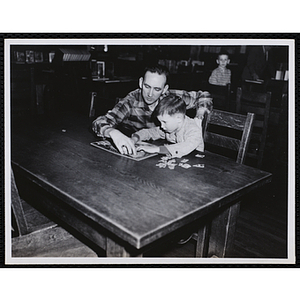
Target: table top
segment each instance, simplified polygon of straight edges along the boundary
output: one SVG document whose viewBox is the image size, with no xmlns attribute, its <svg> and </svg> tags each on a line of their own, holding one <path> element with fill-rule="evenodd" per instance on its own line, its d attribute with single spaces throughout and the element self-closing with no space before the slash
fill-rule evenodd
<svg viewBox="0 0 300 300">
<path fill-rule="evenodd" d="M 106 229 L 138 249 L 149 244 L 183 226 L 190 223 L 215 210 L 238 199 L 242 195 L 256 188 L 265 184 L 271 180 L 271 174 L 263 171 L 239 164 L 222 156 L 207 152 L 204 158 L 195 157 L 195 152 L 184 158 L 176 159 L 176 163 L 180 163 L 184 159 L 189 159 L 188 163 L 192 165 L 199 164 L 204 164 L 204 168 L 191 167 L 186 169 L 177 165 L 174 169 L 167 168 L 160 168 L 156 165 L 162 156 L 158 155 L 141 161 L 136 161 L 109 153 L 91 146 L 90 143 L 97 140 L 90 129 L 90 123 L 89 118 L 71 114 L 48 119 L 43 117 L 39 120 L 14 120 L 11 133 L 12 162 L 24 170 L 38 184 L 61 199 L 61 201 L 66 203 L 101 225 Z"/>
</svg>

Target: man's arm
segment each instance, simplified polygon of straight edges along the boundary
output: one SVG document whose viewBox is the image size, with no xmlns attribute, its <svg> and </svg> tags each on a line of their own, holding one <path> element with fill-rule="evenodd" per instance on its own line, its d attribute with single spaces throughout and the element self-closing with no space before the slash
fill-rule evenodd
<svg viewBox="0 0 300 300">
<path fill-rule="evenodd" d="M 96 136 L 105 137 L 110 137 L 109 134 L 110 129 L 114 128 L 119 124 L 121 124 L 123 120 L 129 116 L 131 112 L 131 107 L 130 103 L 135 100 L 135 91 L 132 92 L 127 95 L 127 96 L 117 103 L 113 109 L 108 111 L 104 116 L 100 116 L 96 119 L 93 121 L 92 126 L 93 131 L 98 135 Z"/>
<path fill-rule="evenodd" d="M 122 123 L 122 121 L 130 115 L 131 111 L 131 107 L 130 105 L 131 101 L 134 101 L 135 91 L 128 94 L 125 98 L 115 105 L 115 106 L 112 110 L 108 111 L 106 115 L 98 117 L 93 123 L 92 126 L 93 131 L 99 136 L 102 137 L 111 138 L 116 146 L 120 153 L 125 154 L 136 154 L 136 149 L 131 139 L 125 135 L 115 128 L 118 124 Z"/>
<path fill-rule="evenodd" d="M 203 91 L 189 91 L 189 92 L 182 90 L 178 90 L 170 89 L 169 91 L 170 93 L 180 97 L 184 100 L 187 106 L 187 109 L 191 109 L 196 107 L 196 104 L 203 93 Z"/>
</svg>

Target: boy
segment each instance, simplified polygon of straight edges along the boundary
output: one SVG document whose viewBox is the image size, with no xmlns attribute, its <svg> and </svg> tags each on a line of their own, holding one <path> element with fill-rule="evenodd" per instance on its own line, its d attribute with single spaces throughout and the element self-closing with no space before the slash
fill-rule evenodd
<svg viewBox="0 0 300 300">
<path fill-rule="evenodd" d="M 164 139 L 171 143 L 163 146 L 150 145 L 142 145 L 137 147 L 137 151 L 142 150 L 149 153 L 156 153 L 169 155 L 173 157 L 181 157 L 188 154 L 196 149 L 203 152 L 204 150 L 204 144 L 202 134 L 201 122 L 196 123 L 196 120 L 185 115 L 186 111 L 186 104 L 180 97 L 170 94 L 159 102 L 154 111 L 154 116 L 156 116 L 162 126 L 139 130 L 132 135 L 131 138 L 134 144 L 139 141 Z"/>
<path fill-rule="evenodd" d="M 213 70 L 211 75 L 209 79 L 209 83 L 213 85 L 225 86 L 230 83 L 231 83 L 231 70 L 227 68 L 227 66 L 230 62 L 230 60 L 228 56 L 228 54 L 224 54 L 223 53 L 219 54 L 217 59 L 216 61 L 219 66 L 215 69 Z"/>
</svg>

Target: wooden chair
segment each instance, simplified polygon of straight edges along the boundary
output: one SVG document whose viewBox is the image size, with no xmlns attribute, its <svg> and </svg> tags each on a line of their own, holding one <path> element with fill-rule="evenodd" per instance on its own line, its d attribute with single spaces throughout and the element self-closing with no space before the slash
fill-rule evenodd
<svg viewBox="0 0 300 300">
<path fill-rule="evenodd" d="M 99 117 L 99 114 L 106 114 L 108 110 L 114 108 L 108 103 L 113 103 L 113 106 L 115 106 L 119 101 L 123 99 L 124 98 L 116 97 L 114 103 L 108 99 L 103 99 L 105 98 L 100 99 L 98 96 L 97 92 L 90 92 L 90 99 L 89 114 L 89 118 Z M 102 102 L 102 107 L 100 107 L 100 102 Z"/>
<path fill-rule="evenodd" d="M 213 99 L 214 107 L 215 108 L 221 110 L 230 111 L 231 109 L 231 84 L 227 84 L 226 86 L 220 86 L 209 84 L 208 84 L 206 88 L 206 89 L 211 95 Z"/>
<path fill-rule="evenodd" d="M 205 150 L 215 150 L 220 154 L 231 157 L 236 160 L 237 163 L 243 164 L 245 160 L 246 154 L 250 139 L 254 120 L 254 114 L 249 112 L 246 116 L 229 112 L 214 109 L 207 117 L 207 121 L 204 130 L 204 134 Z M 219 243 L 216 241 L 212 241 L 210 236 L 217 236 L 217 234 L 220 230 L 220 228 L 225 228 L 234 227 L 240 208 L 240 204 L 238 201 L 237 203 L 228 208 L 224 208 L 218 215 L 214 216 L 214 222 L 212 223 L 208 222 L 203 225 L 193 237 L 196 241 L 196 257 L 202 257 L 206 255 L 210 257 L 216 257 L 215 253 L 220 251 L 214 248 Z M 222 250 L 222 256 L 223 258 L 232 247 L 234 240 L 234 231 L 232 230 L 231 235 L 227 235 L 226 248 Z M 210 240 L 209 244 L 214 246 L 208 249 L 208 240 Z"/>
<path fill-rule="evenodd" d="M 211 150 L 227 155 L 236 159 L 236 162 L 240 163 L 244 163 L 245 157 L 248 147 L 251 135 L 254 118 L 254 114 L 249 112 L 246 116 L 229 112 L 222 111 L 214 109 L 208 116 L 205 125 L 204 132 L 204 136 L 205 148 Z"/>
<path fill-rule="evenodd" d="M 97 93 L 95 92 L 90 92 L 90 100 L 91 98 L 90 102 L 89 115 L 90 118 L 95 117 L 95 99 L 97 95 Z"/>
<path fill-rule="evenodd" d="M 237 90 L 236 101 L 236 112 L 240 114 L 245 114 L 250 112 L 255 114 L 255 120 L 253 126 L 253 130 L 247 154 L 247 163 L 248 163 L 258 168 L 262 167 L 263 158 L 266 142 L 268 126 L 269 116 L 270 112 L 271 92 L 261 93 L 242 90 L 243 89 L 239 87 Z"/>
<path fill-rule="evenodd" d="M 96 253 L 90 248 L 77 239 L 67 231 L 52 221 L 21 199 L 19 193 L 15 180 L 13 172 L 11 174 L 11 196 L 12 218 L 12 241 L 11 245 L 12 249 L 12 257 L 97 257 Z"/>
<path fill-rule="evenodd" d="M 288 119 L 289 121 L 288 112 L 288 106 L 289 108 L 288 99 L 288 94 L 282 94 L 281 99 L 281 107 L 278 119 L 277 127 L 276 132 L 276 137 L 274 141 L 273 148 L 273 152 L 271 157 L 272 159 L 272 164 L 273 174 L 283 174 L 288 168 Z"/>
<path fill-rule="evenodd" d="M 246 154 L 250 139 L 254 120 L 254 114 L 250 113 L 243 115 L 238 114 L 214 109 L 213 111 L 206 116 L 207 118 L 204 124 L 204 136 L 205 148 L 206 150 L 215 151 L 220 154 L 228 156 L 236 160 L 237 163 L 243 164 L 245 160 Z M 196 240 L 196 257 L 210 256 L 214 257 L 214 249 L 208 249 L 208 241 L 212 232 L 218 232 L 222 228 L 228 228 L 235 225 L 235 221 L 239 213 L 240 205 L 238 201 L 236 204 L 223 210 L 216 216 L 214 216 L 215 221 L 213 226 L 208 219 L 196 233 L 194 232 L 188 239 L 179 241 L 178 244 L 184 244 L 192 238 L 192 239 Z M 231 248 L 234 240 L 234 235 L 228 236 L 226 251 L 224 249 L 223 257 L 225 256 L 227 251 Z M 218 245 L 213 240 L 210 245 Z"/>
</svg>

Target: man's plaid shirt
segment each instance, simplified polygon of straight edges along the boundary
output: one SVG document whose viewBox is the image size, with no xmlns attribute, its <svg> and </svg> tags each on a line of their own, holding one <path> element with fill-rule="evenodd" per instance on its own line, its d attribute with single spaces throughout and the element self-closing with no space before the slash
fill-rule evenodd
<svg viewBox="0 0 300 300">
<path fill-rule="evenodd" d="M 158 125 L 154 123 L 152 112 L 148 106 L 143 99 L 141 89 L 136 89 L 128 94 L 128 95 L 117 103 L 114 108 L 106 113 L 106 115 L 98 117 L 94 122 L 94 124 L 97 124 L 98 132 L 97 131 L 98 136 L 103 137 L 105 136 L 105 131 L 109 128 L 118 128 L 129 136 L 133 133 L 141 129 L 146 128 L 150 128 Z M 194 91 L 188 92 L 180 90 L 170 90 L 159 98 L 161 99 L 171 93 L 181 97 L 187 105 L 187 109 L 194 108 L 197 100 L 201 95 L 203 91 Z"/>
</svg>

